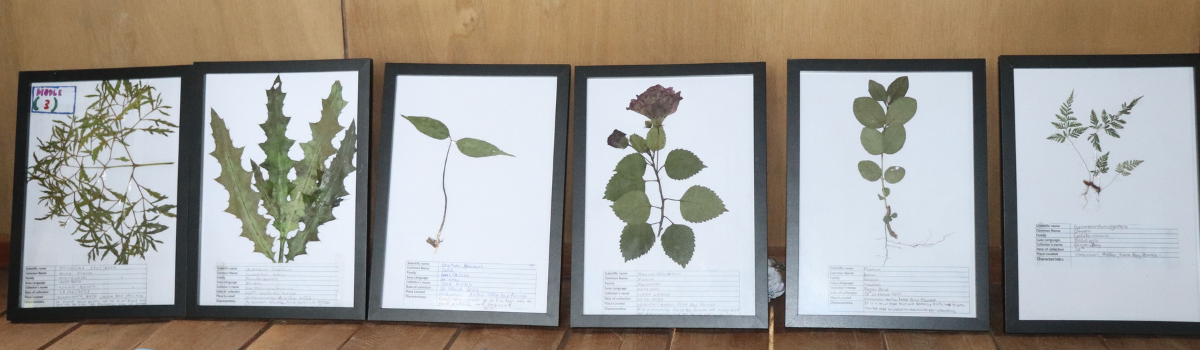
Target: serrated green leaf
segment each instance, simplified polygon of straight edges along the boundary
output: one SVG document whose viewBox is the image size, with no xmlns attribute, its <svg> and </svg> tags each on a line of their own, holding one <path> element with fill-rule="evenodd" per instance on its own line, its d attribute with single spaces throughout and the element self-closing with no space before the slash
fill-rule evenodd
<svg viewBox="0 0 1200 350">
<path fill-rule="evenodd" d="M 894 102 L 901 98 L 905 96 L 909 88 L 909 78 L 906 76 L 901 76 L 893 81 L 888 87 L 887 92 L 888 90 L 889 103 Z"/>
<path fill-rule="evenodd" d="M 864 127 L 860 134 L 860 141 L 866 151 L 872 155 L 878 155 L 883 153 L 883 136 L 878 130 L 868 127 Z"/>
<path fill-rule="evenodd" d="M 611 207 L 616 216 L 625 222 L 630 224 L 639 223 L 645 223 L 649 216 L 651 209 L 650 203 L 647 196 L 644 192 L 632 191 L 621 196 Z"/>
<path fill-rule="evenodd" d="M 630 146 L 634 148 L 634 150 L 640 153 L 645 153 L 648 149 L 644 138 L 637 134 L 634 134 L 629 137 L 630 142 Z"/>
<path fill-rule="evenodd" d="M 892 101 L 887 110 L 886 117 L 885 115 L 886 124 L 890 126 L 902 126 L 913 118 L 917 110 L 917 101 L 910 97 L 902 97 Z"/>
<path fill-rule="evenodd" d="M 275 257 L 272 251 L 273 238 L 265 232 L 269 220 L 258 212 L 257 208 L 261 199 L 260 195 L 251 188 L 251 174 L 242 168 L 241 160 L 244 147 L 233 147 L 228 130 L 225 123 L 214 110 L 210 110 L 212 135 L 214 140 L 215 148 L 211 155 L 216 158 L 221 167 L 221 174 L 214 180 L 219 184 L 223 185 L 229 194 L 229 204 L 225 211 L 233 215 L 242 221 L 242 237 L 246 237 L 254 243 L 254 252 L 261 253 L 274 262 Z"/>
<path fill-rule="evenodd" d="M 678 264 L 685 268 L 692 258 L 695 248 L 695 238 L 693 230 L 688 226 L 677 224 L 672 224 L 663 231 L 661 238 L 661 244 L 666 255 Z"/>
<path fill-rule="evenodd" d="M 1095 168 L 1098 173 L 1107 173 L 1108 169 L 1108 160 L 1109 152 L 1106 152 L 1096 160 Z"/>
<path fill-rule="evenodd" d="M 893 184 L 900 182 L 904 177 L 906 173 L 905 169 L 903 167 L 895 166 L 890 166 L 884 173 L 884 178 L 886 182 Z M 887 193 L 885 190 L 885 195 Z"/>
<path fill-rule="evenodd" d="M 906 140 L 906 132 L 903 125 L 896 125 L 885 128 L 881 135 L 882 141 L 882 152 L 888 154 L 894 154 L 902 148 Z"/>
<path fill-rule="evenodd" d="M 639 154 L 629 154 L 621 159 L 618 163 L 614 171 L 619 174 L 640 179 L 644 176 L 647 165 L 645 158 Z"/>
<path fill-rule="evenodd" d="M 267 100 L 267 120 L 260 125 L 266 136 L 266 141 L 259 144 L 266 157 L 259 166 L 266 171 L 270 185 L 270 192 L 262 192 L 263 203 L 268 215 L 274 218 L 272 224 L 281 235 L 285 235 L 298 228 L 298 222 L 303 210 L 303 203 L 298 200 L 292 202 L 290 195 L 293 186 L 292 182 L 288 177 L 294 166 L 294 162 L 288 154 L 295 141 L 286 136 L 286 132 L 291 119 L 283 114 L 282 109 L 286 95 L 282 90 L 282 83 L 278 75 L 270 89 L 266 90 Z"/>
<path fill-rule="evenodd" d="M 321 119 L 317 122 L 309 124 L 313 139 L 300 145 L 305 157 L 295 164 L 296 178 L 293 182 L 292 199 L 297 200 L 310 195 L 316 190 L 320 174 L 324 169 L 325 162 L 336 153 L 332 140 L 344 129 L 337 121 L 347 103 L 342 96 L 343 89 L 339 81 L 335 81 L 327 98 L 322 100 Z"/>
<path fill-rule="evenodd" d="M 1088 139 L 1090 143 L 1098 153 L 1102 151 L 1100 144 L 1100 140 L 1098 136 L 1098 134 L 1093 133 L 1088 136 Z"/>
<path fill-rule="evenodd" d="M 705 186 L 694 185 L 687 190 L 680 199 L 680 212 L 682 217 L 689 222 L 698 223 L 704 222 L 717 217 L 727 211 L 723 202 L 715 192 Z"/>
<path fill-rule="evenodd" d="M 319 241 L 318 234 L 320 226 L 335 219 L 333 209 L 339 206 L 343 199 L 350 194 L 346 191 L 345 180 L 349 174 L 355 171 L 354 161 L 356 157 L 357 143 L 356 122 L 352 121 L 345 130 L 343 138 L 328 168 L 322 174 L 318 187 L 314 192 L 304 209 L 303 228 L 287 241 L 288 250 L 285 256 L 288 261 L 294 260 L 296 256 L 306 254 L 306 246 L 308 242 Z"/>
<path fill-rule="evenodd" d="M 887 92 L 885 88 L 879 83 L 873 80 L 869 80 L 868 85 L 868 90 L 870 95 L 874 100 L 882 102 L 886 102 L 887 96 Z"/>
<path fill-rule="evenodd" d="M 868 128 L 875 129 L 882 127 L 884 125 L 885 117 L 884 111 L 880 104 L 873 99 L 868 97 L 858 97 L 853 102 L 853 111 L 856 118 L 861 124 Z"/>
<path fill-rule="evenodd" d="M 654 126 L 649 130 L 645 140 L 645 144 L 648 149 L 652 151 L 656 151 L 661 150 L 665 147 L 666 138 L 664 128 L 660 125 L 658 126 Z"/>
<path fill-rule="evenodd" d="M 1134 169 L 1145 161 L 1141 160 L 1128 160 L 1118 164 L 1114 170 L 1123 176 L 1129 176 Z"/>
<path fill-rule="evenodd" d="M 668 154 L 664 165 L 667 176 L 676 180 L 683 180 L 695 175 L 707 166 L 691 151 L 680 149 L 675 149 Z"/>
<path fill-rule="evenodd" d="M 482 140 L 471 138 L 463 138 L 455 141 L 456 144 L 461 153 L 470 157 L 477 158 L 504 155 L 506 156 L 515 157 L 512 155 L 507 153 L 490 143 Z"/>
<path fill-rule="evenodd" d="M 617 172 L 612 176 L 606 186 L 603 198 L 611 201 L 615 201 L 619 199 L 628 192 L 645 192 L 645 181 L 643 178 Z"/>
<path fill-rule="evenodd" d="M 873 161 L 867 160 L 863 160 L 858 163 L 858 169 L 861 175 L 865 180 L 873 182 L 879 180 L 882 175 L 882 171 L 879 165 Z"/>
<path fill-rule="evenodd" d="M 418 116 L 401 116 L 406 119 L 420 132 L 432 138 L 439 140 L 446 140 L 450 135 L 447 126 L 443 123 L 433 118 Z"/>
<path fill-rule="evenodd" d="M 644 222 L 628 223 L 622 231 L 620 238 L 620 249 L 623 257 L 626 262 L 640 257 L 647 253 L 653 246 L 655 239 L 653 228 L 648 224 Z"/>
</svg>

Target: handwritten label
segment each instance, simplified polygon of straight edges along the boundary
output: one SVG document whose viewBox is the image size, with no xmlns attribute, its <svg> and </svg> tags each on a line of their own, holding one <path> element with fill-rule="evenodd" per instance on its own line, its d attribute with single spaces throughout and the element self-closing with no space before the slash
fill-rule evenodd
<svg viewBox="0 0 1200 350">
<path fill-rule="evenodd" d="M 844 266 L 834 265 L 829 267 L 829 310 L 833 311 L 871 315 L 916 314 L 969 314 L 973 307 L 970 285 L 971 281 L 967 267 L 904 267 L 882 266 Z"/>
<path fill-rule="evenodd" d="M 217 265 L 216 270 L 216 305 L 225 306 L 282 306 L 305 307 L 337 307 L 340 296 L 340 267 L 333 264 L 290 264 L 279 264 Z"/>
<path fill-rule="evenodd" d="M 1098 260 L 1124 261 L 1129 264 L 1142 260 L 1149 262 L 1177 261 L 1180 257 L 1180 246 L 1178 230 L 1174 228 L 1147 227 L 1140 225 L 1079 225 L 1068 223 L 1038 223 L 1035 229 L 1035 247 L 1038 264 L 1072 265 L 1094 263 Z"/>
<path fill-rule="evenodd" d="M 24 308 L 102 306 L 147 305 L 147 265 L 62 265 L 60 266 L 27 266 L 22 273 L 22 304 Z"/>
<path fill-rule="evenodd" d="M 726 315 L 737 314 L 741 309 L 740 276 L 739 271 L 663 271 L 641 270 L 604 270 L 603 281 L 603 314 L 650 315 Z"/>
<path fill-rule="evenodd" d="M 62 114 L 74 114 L 75 110 L 76 94 L 76 86 L 33 86 L 32 89 L 31 113 Z"/>
<path fill-rule="evenodd" d="M 456 262 L 406 261 L 405 276 L 404 303 L 406 307 L 425 309 L 522 312 L 542 312 L 535 307 L 538 285 L 536 266 L 531 264 L 468 263 Z"/>
</svg>

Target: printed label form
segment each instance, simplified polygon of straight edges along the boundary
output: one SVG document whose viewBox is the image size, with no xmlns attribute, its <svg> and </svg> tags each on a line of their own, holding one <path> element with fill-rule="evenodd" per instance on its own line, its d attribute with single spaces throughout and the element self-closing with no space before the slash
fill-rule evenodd
<svg viewBox="0 0 1200 350">
<path fill-rule="evenodd" d="M 141 305 L 147 305 L 147 265 L 60 265 L 58 266 L 28 266 L 24 268 L 22 286 L 23 290 L 22 303 L 24 308 Z"/>
<path fill-rule="evenodd" d="M 224 306 L 282 306 L 305 307 L 338 307 L 341 275 L 340 267 L 334 264 L 309 265 L 288 263 L 290 264 L 267 264 L 217 265 L 216 270 L 216 299 L 213 305 Z"/>
<path fill-rule="evenodd" d="M 638 270 L 610 270 L 603 273 L 603 309 L 605 314 L 628 315 L 722 315 L 737 314 L 740 310 L 740 275 L 738 271 L 660 271 Z"/>
<path fill-rule="evenodd" d="M 972 281 L 966 267 L 912 267 L 831 265 L 829 269 L 829 311 L 857 313 L 868 315 L 939 314 L 970 314 L 973 308 L 971 289 Z"/>
<path fill-rule="evenodd" d="M 1141 260 L 1176 260 L 1180 258 L 1180 246 L 1178 230 L 1173 228 L 1144 227 L 1140 225 L 1078 225 L 1066 223 L 1037 224 L 1035 229 L 1036 255 L 1038 263 L 1073 266 L 1077 263 L 1095 262 L 1101 260 L 1125 261 L 1131 263 Z"/>
<path fill-rule="evenodd" d="M 535 312 L 534 304 L 537 296 L 537 270 L 534 264 L 471 263 L 420 261 L 406 261 L 405 272 L 404 303 L 406 307 L 425 309 L 522 312 Z"/>
</svg>

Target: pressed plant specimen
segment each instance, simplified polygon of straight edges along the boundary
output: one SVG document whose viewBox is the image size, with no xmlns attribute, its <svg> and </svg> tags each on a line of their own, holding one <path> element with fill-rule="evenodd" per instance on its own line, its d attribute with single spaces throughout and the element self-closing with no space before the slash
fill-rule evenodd
<svg viewBox="0 0 1200 350">
<path fill-rule="evenodd" d="M 1101 144 L 1101 137 L 1105 135 L 1115 138 L 1120 138 L 1119 130 L 1124 129 L 1127 122 L 1123 117 L 1130 114 L 1132 109 L 1139 101 L 1144 96 L 1140 96 L 1127 103 L 1122 103 L 1120 110 L 1110 115 L 1105 109 L 1098 115 L 1092 109 L 1089 116 L 1090 125 L 1086 126 L 1079 122 L 1073 114 L 1072 106 L 1074 92 L 1072 91 L 1065 102 L 1061 105 L 1059 113 L 1055 115 L 1057 121 L 1050 123 L 1059 131 L 1046 138 L 1059 143 L 1069 143 L 1075 151 L 1083 165 L 1088 177 L 1083 180 L 1084 190 L 1082 194 L 1086 207 L 1088 203 L 1087 195 L 1093 191 L 1098 202 L 1101 191 L 1109 186 L 1119 178 L 1131 175 L 1132 171 L 1145 161 L 1133 159 L 1118 163 L 1114 170 L 1116 174 L 1109 174 L 1109 151 L 1103 151 Z M 1092 158 L 1094 162 L 1088 163 L 1073 140 L 1088 132 L 1087 139 L 1091 145 L 1093 150 Z M 1107 173 L 1109 177 L 1107 182 L 1102 181 Z"/>
<path fill-rule="evenodd" d="M 443 163 L 442 176 L 443 208 L 443 216 L 436 237 L 428 237 L 426 243 L 430 244 L 434 249 L 435 254 L 443 242 L 442 235 L 446 222 L 446 217 L 448 210 L 448 195 L 446 191 L 446 172 L 452 148 L 456 145 L 458 149 L 463 155 L 474 158 L 479 158 L 495 156 L 514 156 L 503 151 L 489 142 L 473 138 L 462 138 L 456 139 L 452 138 L 446 125 L 437 119 L 420 116 L 402 116 L 412 124 L 420 132 L 436 140 L 448 140 L 445 158 Z"/>
<path fill-rule="evenodd" d="M 633 152 L 619 160 L 612 176 L 606 186 L 603 198 L 613 202 L 611 208 L 616 216 L 626 224 L 620 236 L 620 250 L 626 262 L 643 256 L 654 246 L 656 239 L 660 239 L 664 253 L 675 262 L 685 268 L 692 258 L 695 248 L 695 232 L 687 225 L 675 223 L 666 213 L 667 201 L 678 203 L 681 218 L 687 222 L 700 223 L 714 219 L 727 211 L 723 202 L 715 192 L 707 187 L 694 185 L 687 189 L 681 196 L 673 198 L 665 195 L 662 184 L 666 180 L 686 180 L 707 167 L 693 152 L 683 149 L 674 149 L 664 156 L 661 152 L 666 146 L 664 123 L 666 117 L 675 113 L 682 98 L 681 93 L 657 84 L 634 98 L 626 109 L 645 116 L 644 126 L 649 129 L 644 138 L 636 133 L 630 135 L 615 129 L 606 141 L 609 146 L 619 149 L 633 148 Z M 657 189 L 658 204 L 651 203 L 645 186 L 652 181 Z M 660 215 L 656 220 L 650 220 L 652 209 L 656 209 Z M 653 175 L 653 179 L 645 179 L 647 167 Z"/>
<path fill-rule="evenodd" d="M 282 83 L 278 75 L 267 91 L 267 119 L 259 125 L 266 135 L 266 141 L 259 144 L 266 157 L 260 163 L 250 160 L 251 172 L 242 167 L 243 147 L 234 147 L 226 124 L 214 109 L 210 110 L 212 135 L 216 147 L 210 154 L 220 163 L 221 173 L 215 180 L 229 192 L 229 204 L 225 211 L 237 217 L 242 223 L 242 236 L 254 242 L 254 252 L 262 254 L 275 263 L 292 262 L 299 255 L 307 254 L 306 247 L 308 243 L 318 241 L 319 226 L 334 220 L 333 211 L 348 194 L 343 180 L 355 170 L 354 161 L 357 140 L 355 122 L 344 128 L 337 120 L 347 102 L 342 97 L 342 87 L 339 80 L 333 83 L 328 97 L 322 100 L 321 116 L 317 123 L 309 123 L 313 139 L 299 145 L 304 155 L 301 160 L 292 160 L 288 154 L 296 141 L 285 136 L 291 119 L 282 112 L 286 95 L 282 90 Z M 333 144 L 333 139 L 344 130 L 343 138 L 337 148 Z M 268 230 L 268 224 L 275 228 L 278 237 L 271 236 Z M 259 212 L 260 205 L 273 220 L 268 219 Z M 273 249 L 278 241 L 278 255 Z M 294 170 L 294 179 L 288 176 Z"/>
<path fill-rule="evenodd" d="M 87 107 L 82 116 L 69 115 L 66 120 L 52 119 L 51 137 L 46 141 L 39 138 L 33 164 L 28 170 L 29 182 L 35 182 L 42 188 L 38 203 L 44 205 L 49 212 L 35 220 L 55 219 L 63 227 L 71 226 L 71 234 L 81 246 L 88 249 L 88 261 L 101 260 L 111 255 L 115 257 L 115 264 L 128 264 L 132 257 L 145 258 L 145 252 L 157 250 L 156 245 L 163 242 L 154 236 L 168 229 L 166 218 L 175 218 L 175 204 L 165 195 L 141 184 L 138 170 L 167 166 L 174 162 L 140 162 L 130 148 L 150 146 L 148 140 L 137 144 L 134 136 L 142 134 L 164 136 L 174 133 L 177 125 L 161 118 L 173 107 L 164 105 L 160 94 L 155 94 L 156 87 L 140 82 L 134 83 L 128 80 L 106 81 L 98 83 L 94 93 L 84 97 L 97 99 Z"/>
</svg>

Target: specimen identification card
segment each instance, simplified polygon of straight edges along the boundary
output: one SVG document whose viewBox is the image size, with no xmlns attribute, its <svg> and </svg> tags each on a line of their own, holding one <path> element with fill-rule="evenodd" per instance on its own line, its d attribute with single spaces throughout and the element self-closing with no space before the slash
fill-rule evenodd
<svg viewBox="0 0 1200 350">
<path fill-rule="evenodd" d="M 410 75 L 396 75 L 393 135 L 387 212 L 388 219 L 381 308 L 530 313 L 546 313 L 551 238 L 554 179 L 556 124 L 560 79 L 554 76 L 496 76 Z"/>
<path fill-rule="evenodd" d="M 359 94 L 358 71 L 294 73 L 212 74 L 204 75 L 204 110 L 202 196 L 198 278 L 198 305 L 206 306 L 354 307 L 356 192 L 356 166 L 357 144 L 357 124 Z"/>
<path fill-rule="evenodd" d="M 971 71 L 922 72 L 849 72 L 803 71 L 799 73 L 799 154 L 788 154 L 799 162 L 799 196 L 798 201 L 799 245 L 797 313 L 801 315 L 841 315 L 975 318 L 976 314 L 976 290 L 976 272 L 976 186 L 973 76 Z"/>
<path fill-rule="evenodd" d="M 748 73 L 726 75 L 596 78 L 587 78 L 586 125 L 586 185 L 583 193 L 573 193 L 585 201 L 585 229 L 583 281 L 583 315 L 755 315 L 755 133 L 754 75 Z"/>
<path fill-rule="evenodd" d="M 9 272 L 20 276 L 20 297 L 21 308 L 141 305 L 170 305 L 175 303 L 177 178 L 178 168 L 180 78 L 156 78 L 42 83 L 32 83 L 30 107 L 27 180 L 21 270 Z"/>
<path fill-rule="evenodd" d="M 1193 73 L 1191 67 L 1165 67 L 1157 68 L 1099 68 L 1013 69 L 1013 104 L 1017 194 L 1017 247 L 1019 259 L 1019 315 L 1021 320 L 1200 321 L 1200 268 L 1197 261 L 1200 222 L 1197 192 L 1196 115 Z"/>
</svg>

